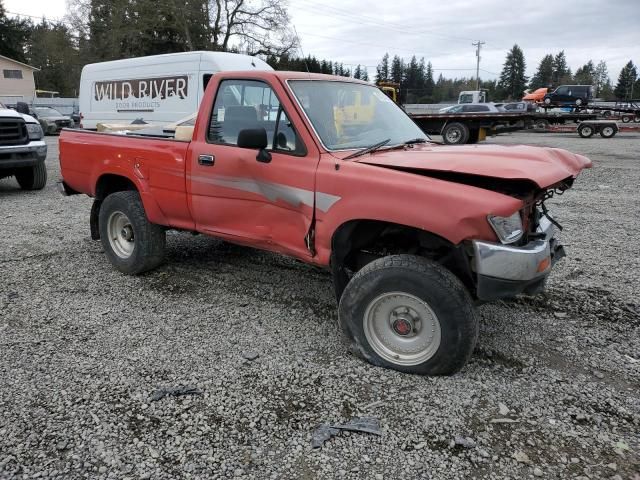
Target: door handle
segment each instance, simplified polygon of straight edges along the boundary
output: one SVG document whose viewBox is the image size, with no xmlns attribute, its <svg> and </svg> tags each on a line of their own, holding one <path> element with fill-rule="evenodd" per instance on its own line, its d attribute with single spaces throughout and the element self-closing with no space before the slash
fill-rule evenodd
<svg viewBox="0 0 640 480">
<path fill-rule="evenodd" d="M 204 166 L 213 166 L 215 162 L 215 156 L 211 155 L 199 155 L 198 158 L 198 164 Z"/>
</svg>

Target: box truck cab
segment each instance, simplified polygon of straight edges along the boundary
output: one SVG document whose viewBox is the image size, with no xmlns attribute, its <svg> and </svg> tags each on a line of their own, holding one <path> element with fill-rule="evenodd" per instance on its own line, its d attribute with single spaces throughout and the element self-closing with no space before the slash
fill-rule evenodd
<svg viewBox="0 0 640 480">
<path fill-rule="evenodd" d="M 140 119 L 145 122 L 161 125 L 172 123 L 197 111 L 209 80 L 214 73 L 224 71 L 273 70 L 268 64 L 259 58 L 246 55 L 222 52 L 195 51 L 142 57 L 90 64 L 83 68 L 81 76 L 79 102 L 82 128 L 96 130 L 98 123 L 128 123 Z"/>
</svg>

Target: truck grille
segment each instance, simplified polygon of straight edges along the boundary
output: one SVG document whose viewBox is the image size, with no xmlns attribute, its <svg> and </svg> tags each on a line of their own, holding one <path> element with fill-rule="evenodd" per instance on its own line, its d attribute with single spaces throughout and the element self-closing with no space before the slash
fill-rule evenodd
<svg viewBox="0 0 640 480">
<path fill-rule="evenodd" d="M 28 134 L 25 122 L 21 119 L 4 119 L 0 118 L 0 146 L 15 145 L 22 145 L 28 143 Z"/>
</svg>

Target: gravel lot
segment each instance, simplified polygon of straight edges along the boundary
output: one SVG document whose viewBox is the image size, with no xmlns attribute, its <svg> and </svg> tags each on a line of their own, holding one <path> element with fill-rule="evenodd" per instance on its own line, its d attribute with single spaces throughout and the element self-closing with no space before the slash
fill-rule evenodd
<svg viewBox="0 0 640 480">
<path fill-rule="evenodd" d="M 565 134 L 516 133 L 489 139 L 491 143 L 559 146 L 589 156 L 595 163 L 564 196 L 552 200 L 553 210 L 565 228 L 563 238 L 569 255 L 553 273 L 546 295 L 480 307 L 481 330 L 478 348 L 465 370 L 450 378 L 421 378 L 372 367 L 350 354 L 337 328 L 337 311 L 328 273 L 289 259 L 188 234 L 169 233 L 167 264 L 141 277 L 122 276 L 109 265 L 99 242 L 90 241 L 88 223 L 91 200 L 83 196 L 62 198 L 54 187 L 59 175 L 56 137 L 49 137 L 49 183 L 43 192 L 21 192 L 12 178 L 0 181 L 0 385 L 0 478 L 363 478 L 543 478 L 640 479 L 640 303 L 638 239 L 640 235 L 640 134 L 621 134 L 609 140 Z M 344 433 L 328 441 L 321 450 L 310 449 L 312 430 L 322 422 L 345 422 L 356 415 L 379 418 L 383 435 Z M 150 400 L 157 387 L 196 386 L 202 394 Z"/>
</svg>

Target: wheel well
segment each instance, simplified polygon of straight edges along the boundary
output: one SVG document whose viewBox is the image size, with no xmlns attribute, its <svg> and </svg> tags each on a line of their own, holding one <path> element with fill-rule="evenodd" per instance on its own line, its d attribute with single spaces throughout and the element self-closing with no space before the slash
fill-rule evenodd
<svg viewBox="0 0 640 480">
<path fill-rule="evenodd" d="M 133 182 L 127 178 L 123 176 L 112 174 L 105 174 L 100 177 L 96 185 L 95 199 L 91 209 L 90 222 L 91 238 L 94 240 L 100 240 L 99 225 L 99 218 L 102 201 L 108 196 L 113 193 L 123 191 L 137 191 L 137 188 Z"/>
<path fill-rule="evenodd" d="M 338 300 L 344 288 L 353 274 L 372 261 L 381 257 L 396 254 L 411 254 L 431 259 L 443 265 L 453 273 L 473 292 L 475 288 L 468 255 L 463 245 L 455 245 L 442 237 L 422 229 L 390 222 L 371 220 L 354 220 L 345 223 L 337 229 L 332 238 L 331 266 Z"/>
<path fill-rule="evenodd" d="M 105 174 L 100 177 L 96 185 L 96 191 L 95 198 L 98 200 L 103 200 L 110 194 L 121 191 L 136 191 L 137 189 L 136 185 L 129 179 L 123 176 L 112 174 Z"/>
</svg>

